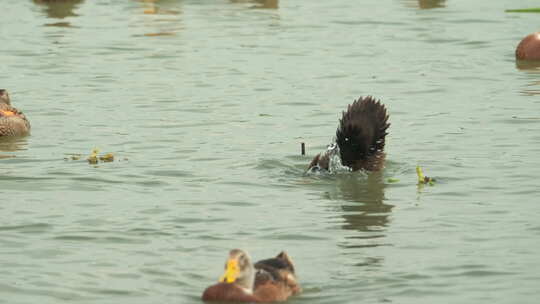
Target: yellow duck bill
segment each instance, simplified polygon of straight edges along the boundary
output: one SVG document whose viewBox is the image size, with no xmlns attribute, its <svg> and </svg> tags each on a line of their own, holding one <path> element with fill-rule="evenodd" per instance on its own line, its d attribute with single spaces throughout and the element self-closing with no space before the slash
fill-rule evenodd
<svg viewBox="0 0 540 304">
<path fill-rule="evenodd" d="M 238 261 L 235 259 L 229 259 L 227 262 L 225 273 L 221 276 L 219 281 L 221 282 L 232 283 L 236 281 L 240 272 L 238 265 Z"/>
</svg>

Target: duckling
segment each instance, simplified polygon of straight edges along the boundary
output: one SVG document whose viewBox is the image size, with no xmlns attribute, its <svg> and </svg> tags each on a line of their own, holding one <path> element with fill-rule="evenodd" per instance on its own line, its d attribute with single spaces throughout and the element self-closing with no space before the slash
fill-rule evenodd
<svg viewBox="0 0 540 304">
<path fill-rule="evenodd" d="M 297 281 L 292 261 L 286 252 L 279 253 L 276 257 L 260 261 L 253 265 L 250 257 L 247 252 L 240 249 L 234 249 L 230 251 L 225 267 L 225 273 L 220 279 L 218 283 L 207 288 L 203 293 L 202 297 L 203 301 L 242 302 L 266 302 L 285 301 L 291 296 L 301 292 L 301 288 Z"/>
<path fill-rule="evenodd" d="M 28 135 L 30 131 L 30 124 L 26 117 L 22 112 L 11 106 L 11 101 L 8 93 L 5 89 L 0 89 L 0 137 L 7 136 L 21 136 Z"/>
<path fill-rule="evenodd" d="M 385 156 L 384 149 L 387 130 L 390 125 L 388 121 L 389 118 L 385 106 L 379 101 L 370 96 L 365 97 L 361 97 L 348 106 L 347 111 L 343 112 L 336 133 L 336 139 L 334 144 L 330 145 L 327 151 L 316 155 L 308 167 L 308 171 L 319 170 L 330 170 L 330 162 L 334 155 L 338 157 L 342 165 L 348 167 L 352 171 L 362 170 L 371 171 L 376 171 L 381 170 L 384 166 Z"/>
</svg>

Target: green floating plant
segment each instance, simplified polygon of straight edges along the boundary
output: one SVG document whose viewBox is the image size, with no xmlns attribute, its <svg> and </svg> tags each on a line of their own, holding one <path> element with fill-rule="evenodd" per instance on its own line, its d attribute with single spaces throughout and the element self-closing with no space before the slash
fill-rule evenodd
<svg viewBox="0 0 540 304">
<path fill-rule="evenodd" d="M 509 9 L 505 10 L 505 12 L 514 13 L 540 13 L 540 8 L 527 8 L 525 9 Z"/>
</svg>

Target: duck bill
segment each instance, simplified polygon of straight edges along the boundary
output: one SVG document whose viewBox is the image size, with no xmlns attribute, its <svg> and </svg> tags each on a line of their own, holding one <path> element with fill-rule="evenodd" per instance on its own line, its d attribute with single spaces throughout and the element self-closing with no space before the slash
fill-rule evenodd
<svg viewBox="0 0 540 304">
<path fill-rule="evenodd" d="M 238 277 L 240 273 L 238 265 L 238 261 L 235 259 L 229 259 L 227 262 L 225 273 L 221 276 L 219 281 L 222 282 L 231 283 L 235 282 Z"/>
<path fill-rule="evenodd" d="M 5 110 L 0 110 L 0 116 L 14 116 L 15 114 L 14 112 Z"/>
</svg>

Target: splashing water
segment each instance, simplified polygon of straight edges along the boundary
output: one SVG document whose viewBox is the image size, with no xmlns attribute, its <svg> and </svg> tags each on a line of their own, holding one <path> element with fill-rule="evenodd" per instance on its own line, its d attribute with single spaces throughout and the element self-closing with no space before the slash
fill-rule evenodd
<svg viewBox="0 0 540 304">
<path fill-rule="evenodd" d="M 328 170 L 321 168 L 318 164 L 308 169 L 307 174 L 314 174 L 318 175 L 327 174 L 336 174 L 348 172 L 352 171 L 350 167 L 344 166 L 341 161 L 340 154 L 339 146 L 334 142 L 328 146 L 326 151 L 323 153 L 329 157 L 329 161 Z"/>
</svg>

